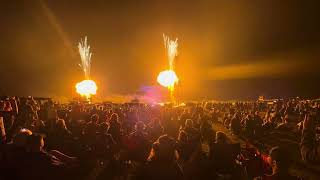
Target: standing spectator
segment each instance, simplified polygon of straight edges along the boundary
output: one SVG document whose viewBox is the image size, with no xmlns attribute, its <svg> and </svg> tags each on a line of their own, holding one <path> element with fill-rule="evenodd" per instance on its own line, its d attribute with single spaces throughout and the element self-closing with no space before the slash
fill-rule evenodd
<svg viewBox="0 0 320 180">
<path fill-rule="evenodd" d="M 27 101 L 27 104 L 31 107 L 32 113 L 33 118 L 35 121 L 39 119 L 38 112 L 40 110 L 40 106 L 37 102 L 33 97 L 29 97 Z"/>
<path fill-rule="evenodd" d="M 4 127 L 6 131 L 6 138 L 10 139 L 12 134 L 12 129 L 16 115 L 14 112 L 9 98 L 6 98 L 4 102 L 3 103 L 3 107 L 1 112 L 0 113 L 0 117 L 4 117 L 3 118 Z"/>
<path fill-rule="evenodd" d="M 195 148 L 199 145 L 200 141 L 200 132 L 195 128 L 194 128 L 193 124 L 193 120 L 189 119 L 187 119 L 185 124 L 185 128 L 183 129 L 186 133 L 188 137 L 188 141 L 189 141 L 191 146 Z"/>
<path fill-rule="evenodd" d="M 189 145 L 188 138 L 188 137 L 186 133 L 184 132 L 186 131 L 181 130 L 179 133 L 179 135 L 177 141 L 177 151 L 179 155 L 179 160 L 183 161 L 184 162 L 188 161 L 191 155 L 192 151 L 192 148 L 191 150 Z"/>
<path fill-rule="evenodd" d="M 52 101 L 49 101 L 46 109 L 46 121 L 49 127 L 52 128 L 54 127 L 54 123 L 55 124 L 58 117 L 57 110 Z"/>
<path fill-rule="evenodd" d="M 161 135 L 162 135 L 164 130 L 159 119 L 158 118 L 154 118 L 150 124 L 149 125 L 149 134 L 152 140 L 157 140 L 160 136 Z"/>
<path fill-rule="evenodd" d="M 241 130 L 241 122 L 240 118 L 239 113 L 235 113 L 235 114 L 231 120 L 230 125 L 230 130 L 231 130 L 233 134 L 237 135 L 240 134 Z"/>
<path fill-rule="evenodd" d="M 119 119 L 118 114 L 114 113 L 113 113 L 110 118 L 109 123 L 109 125 L 107 133 L 112 135 L 113 138 L 118 145 L 120 143 L 121 135 L 121 124 L 119 123 Z"/>
<path fill-rule="evenodd" d="M 201 137 L 203 141 L 208 141 L 214 137 L 214 132 L 212 128 L 212 126 L 209 122 L 209 117 L 207 116 L 203 116 L 202 122 L 200 126 Z"/>
</svg>

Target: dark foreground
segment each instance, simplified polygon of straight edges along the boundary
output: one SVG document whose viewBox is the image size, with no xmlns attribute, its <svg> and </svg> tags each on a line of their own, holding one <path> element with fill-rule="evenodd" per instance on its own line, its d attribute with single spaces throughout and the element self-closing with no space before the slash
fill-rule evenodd
<svg viewBox="0 0 320 180">
<path fill-rule="evenodd" d="M 191 103 L 181 106 L 161 105 L 151 105 L 138 103 L 116 104 L 109 103 L 93 104 L 87 104 L 76 102 L 68 104 L 55 104 L 49 99 L 27 99 L 10 98 L 2 100 L 0 105 L 2 121 L 2 131 L 0 151 L 0 160 L 1 176 L 5 179 L 148 179 L 277 179 L 319 179 L 320 148 L 318 150 L 318 132 L 320 112 L 320 103 L 316 100 L 305 100 L 297 99 L 273 101 L 227 103 L 223 102 L 207 103 Z"/>
</svg>

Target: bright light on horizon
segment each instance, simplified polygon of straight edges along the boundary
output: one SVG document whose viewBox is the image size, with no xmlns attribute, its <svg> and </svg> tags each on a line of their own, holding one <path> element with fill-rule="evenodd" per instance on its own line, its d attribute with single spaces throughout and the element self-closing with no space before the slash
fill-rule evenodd
<svg viewBox="0 0 320 180">
<path fill-rule="evenodd" d="M 179 81 L 177 76 L 175 72 L 172 70 L 167 70 L 160 72 L 157 78 L 158 83 L 163 86 L 171 90 L 173 90 L 175 84 Z"/>
<path fill-rule="evenodd" d="M 174 62 L 175 58 L 178 54 L 178 39 L 172 40 L 167 36 L 164 33 L 163 35 L 164 45 L 165 47 L 168 60 L 169 64 L 169 69 L 164 71 L 160 72 L 157 78 L 158 83 L 163 86 L 167 88 L 170 92 L 170 97 L 172 102 L 175 102 L 174 93 L 174 87 L 177 82 L 178 84 L 178 78 L 174 70 Z"/>
<path fill-rule="evenodd" d="M 76 92 L 82 96 L 85 96 L 86 98 L 90 98 L 91 96 L 96 94 L 97 88 L 97 87 L 96 83 L 92 80 L 84 80 L 76 84 Z"/>
<path fill-rule="evenodd" d="M 82 38 L 78 45 L 79 52 L 81 59 L 81 64 L 79 64 L 83 71 L 84 72 L 85 80 L 82 81 L 76 84 L 75 89 L 76 87 L 76 92 L 82 96 L 84 96 L 88 99 L 93 95 L 95 95 L 97 90 L 97 86 L 95 82 L 92 80 L 90 80 L 91 64 L 91 58 L 92 54 L 90 51 L 90 46 L 89 46 L 87 41 L 87 37 L 85 37 L 83 41 Z"/>
</svg>

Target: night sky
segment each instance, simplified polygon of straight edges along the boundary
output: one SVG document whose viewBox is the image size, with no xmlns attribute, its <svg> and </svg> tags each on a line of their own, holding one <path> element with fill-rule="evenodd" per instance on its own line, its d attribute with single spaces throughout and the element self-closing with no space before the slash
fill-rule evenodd
<svg viewBox="0 0 320 180">
<path fill-rule="evenodd" d="M 99 0 L 93 1 L 67 0 L 3 0 L 0 4 L 0 83 L 0 94 L 4 95 L 70 97 L 75 95 L 74 84 L 85 78 L 79 66 L 80 61 L 77 44 L 82 37 L 87 36 L 93 53 L 92 58 L 91 76 L 99 86 L 98 96 L 102 98 L 113 96 L 125 96 L 133 94 L 145 87 L 157 85 L 156 78 L 159 72 L 167 68 L 167 64 L 162 36 L 162 32 L 179 41 L 179 55 L 176 60 L 176 71 L 180 79 L 178 90 L 180 98 L 192 100 L 211 98 L 216 99 L 242 99 L 255 98 L 259 95 L 270 97 L 288 97 L 292 96 L 313 97 L 320 97 L 320 13 L 319 9 L 320 5 L 317 1 L 299 0 L 239 0 L 235 1 L 225 0 L 186 0 L 182 1 L 168 0 Z"/>
</svg>

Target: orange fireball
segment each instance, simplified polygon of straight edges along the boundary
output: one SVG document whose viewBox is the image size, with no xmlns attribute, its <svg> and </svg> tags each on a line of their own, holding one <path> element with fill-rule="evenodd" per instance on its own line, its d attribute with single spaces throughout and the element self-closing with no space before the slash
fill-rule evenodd
<svg viewBox="0 0 320 180">
<path fill-rule="evenodd" d="M 92 80 L 84 80 L 76 84 L 76 92 L 82 96 L 85 96 L 86 98 L 90 98 L 91 96 L 96 94 L 97 88 L 97 87 L 96 83 Z"/>
<path fill-rule="evenodd" d="M 176 74 L 173 70 L 166 70 L 161 72 L 160 72 L 157 78 L 158 83 L 163 86 L 168 88 L 168 89 L 172 91 L 174 89 L 174 85 L 177 83 L 178 83 L 179 80 Z"/>
</svg>

